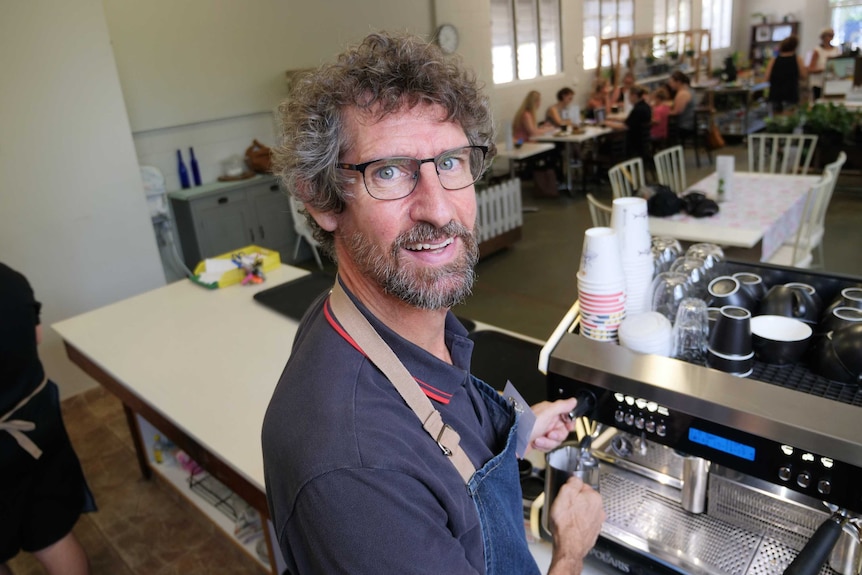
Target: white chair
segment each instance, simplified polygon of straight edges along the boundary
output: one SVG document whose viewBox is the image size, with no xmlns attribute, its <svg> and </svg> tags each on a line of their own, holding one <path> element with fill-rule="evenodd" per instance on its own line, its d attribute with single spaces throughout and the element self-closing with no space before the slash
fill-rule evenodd
<svg viewBox="0 0 862 575">
<path fill-rule="evenodd" d="M 812 232 L 815 227 L 818 214 L 816 203 L 819 196 L 825 193 L 827 188 L 832 185 L 832 174 L 824 173 L 823 177 L 811 188 L 807 195 L 802 217 L 796 231 L 792 245 L 783 244 L 766 262 L 771 264 L 790 267 L 807 268 L 811 267 L 813 261 L 812 248 Z"/>
<path fill-rule="evenodd" d="M 817 135 L 795 134 L 774 134 L 762 133 L 748 135 L 748 170 L 752 172 L 780 174 L 807 174 L 818 139 Z"/>
<path fill-rule="evenodd" d="M 608 176 L 612 189 L 614 199 L 632 196 L 635 191 L 645 186 L 645 176 L 643 160 L 638 157 L 615 165 L 608 170 Z"/>
<path fill-rule="evenodd" d="M 597 200 L 592 193 L 586 193 L 589 209 L 592 221 L 594 227 L 609 227 L 610 225 L 612 211 L 612 207 Z"/>
<path fill-rule="evenodd" d="M 659 152 L 654 155 L 654 159 L 656 170 L 656 175 L 658 183 L 669 187 L 672 191 L 678 195 L 682 195 L 685 191 L 687 187 L 687 180 L 685 170 L 685 161 L 684 150 L 682 146 L 678 145 L 666 149 Z"/>
<path fill-rule="evenodd" d="M 818 196 L 815 201 L 815 207 L 816 213 L 814 219 L 814 229 L 810 231 L 810 240 L 811 248 L 817 250 L 816 267 L 823 267 L 824 263 L 823 244 L 823 240 L 825 233 L 825 223 L 826 215 L 842 166 L 846 162 L 847 156 L 845 152 L 841 151 L 837 159 L 824 167 L 824 174 L 828 174 L 832 177 L 830 185 L 826 186 Z M 791 246 L 795 243 L 795 238 L 790 238 L 784 244 Z"/>
<path fill-rule="evenodd" d="M 308 243 L 314 257 L 319 268 L 323 271 L 324 267 L 317 248 L 321 245 L 314 237 L 310 227 L 307 222 L 305 216 L 300 212 L 301 204 L 290 194 L 289 199 L 294 229 L 297 235 L 296 245 L 294 253 L 294 260 L 298 257 L 300 247 L 303 239 Z"/>
</svg>

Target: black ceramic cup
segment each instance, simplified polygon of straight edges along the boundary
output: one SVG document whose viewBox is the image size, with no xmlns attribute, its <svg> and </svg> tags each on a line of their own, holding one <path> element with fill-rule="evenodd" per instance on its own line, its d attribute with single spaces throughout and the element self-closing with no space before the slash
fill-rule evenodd
<svg viewBox="0 0 862 575">
<path fill-rule="evenodd" d="M 772 364 L 785 365 L 797 363 L 808 349 L 812 339 L 813 329 L 807 324 L 797 319 L 779 316 L 762 315 L 752 318 L 751 324 L 753 349 L 757 358 L 761 361 Z"/>
<path fill-rule="evenodd" d="M 831 332 L 832 345 L 841 363 L 855 378 L 859 379 L 862 375 L 862 323 L 857 325 L 847 326 Z"/>
<path fill-rule="evenodd" d="M 749 293 L 758 304 L 766 294 L 767 290 L 766 286 L 761 276 L 757 274 L 749 272 L 739 272 L 732 275 L 740 282 L 740 284 L 743 290 Z"/>
<path fill-rule="evenodd" d="M 743 356 L 730 356 L 720 353 L 708 348 L 707 355 L 707 366 L 739 377 L 746 377 L 751 374 L 753 369 L 754 353 L 752 352 Z"/>
<path fill-rule="evenodd" d="M 750 311 L 744 308 L 735 306 L 723 306 L 709 336 L 709 349 L 720 356 L 741 357 L 750 355 L 753 351 L 750 325 L 751 317 Z"/>
<path fill-rule="evenodd" d="M 820 315 L 815 301 L 807 290 L 781 285 L 776 285 L 771 288 L 760 303 L 758 315 L 777 315 L 799 319 L 808 323 L 817 323 Z"/>
<path fill-rule="evenodd" d="M 832 331 L 857 324 L 862 324 L 862 309 L 844 306 L 832 308 L 830 312 L 823 318 L 815 331 L 818 334 L 825 334 Z"/>
<path fill-rule="evenodd" d="M 859 383 L 859 377 L 854 375 L 840 360 L 833 344 L 832 335 L 836 332 L 831 332 L 820 341 L 817 347 L 816 359 L 817 373 L 826 378 L 837 382 L 846 383 Z"/>
<path fill-rule="evenodd" d="M 817 310 L 818 318 L 824 309 L 823 300 L 812 285 L 800 282 L 790 282 L 783 285 L 796 289 L 799 289 L 807 293 L 811 298 Z"/>
<path fill-rule="evenodd" d="M 834 308 L 841 307 L 851 307 L 859 309 L 862 309 L 862 288 L 856 287 L 850 287 L 842 289 L 839 296 L 834 299 L 824 313 L 824 317 L 829 315 Z"/>
<path fill-rule="evenodd" d="M 710 298 L 708 305 L 712 307 L 736 306 L 751 310 L 755 309 L 755 301 L 749 292 L 744 290 L 739 280 L 732 276 L 719 276 L 712 280 L 708 286 L 708 291 Z"/>
</svg>

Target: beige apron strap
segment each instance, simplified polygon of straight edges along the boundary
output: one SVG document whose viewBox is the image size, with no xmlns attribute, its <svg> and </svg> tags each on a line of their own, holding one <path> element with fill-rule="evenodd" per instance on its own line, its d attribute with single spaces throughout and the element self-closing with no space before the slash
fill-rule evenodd
<svg viewBox="0 0 862 575">
<path fill-rule="evenodd" d="M 47 384 L 47 376 L 38 387 L 26 397 L 19 402 L 13 409 L 0 418 L 0 431 L 6 431 L 16 440 L 20 447 L 29 453 L 35 459 L 41 458 L 42 450 L 31 439 L 24 434 L 25 431 L 33 431 L 36 427 L 35 423 L 29 421 L 9 419 L 15 412 L 25 405 L 43 389 Z"/>
<path fill-rule="evenodd" d="M 387 377 L 422 423 L 423 427 L 435 441 L 455 467 L 466 485 L 476 469 L 460 446 L 460 437 L 456 431 L 442 421 L 442 417 L 398 358 L 353 303 L 336 279 L 330 298 L 331 309 L 341 325 L 356 342 L 369 358 Z"/>
</svg>

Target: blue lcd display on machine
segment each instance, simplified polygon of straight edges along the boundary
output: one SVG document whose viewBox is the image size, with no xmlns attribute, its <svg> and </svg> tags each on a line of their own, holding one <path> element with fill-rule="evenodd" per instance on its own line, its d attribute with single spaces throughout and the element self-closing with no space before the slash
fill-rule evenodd
<svg viewBox="0 0 862 575">
<path fill-rule="evenodd" d="M 750 461 L 754 461 L 755 457 L 755 448 L 724 437 L 721 437 L 705 431 L 693 427 L 689 428 L 688 439 L 692 442 Z"/>
</svg>

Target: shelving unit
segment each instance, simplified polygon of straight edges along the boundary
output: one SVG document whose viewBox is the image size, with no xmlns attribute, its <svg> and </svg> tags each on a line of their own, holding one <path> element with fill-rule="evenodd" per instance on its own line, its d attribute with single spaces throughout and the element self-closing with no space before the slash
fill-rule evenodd
<svg viewBox="0 0 862 575">
<path fill-rule="evenodd" d="M 708 77 L 712 65 L 710 32 L 706 28 L 671 33 L 645 34 L 614 38 L 601 39 L 599 51 L 601 65 L 597 69 L 597 78 L 610 73 L 613 79 L 620 79 L 626 71 L 631 71 L 639 84 L 652 87 L 667 80 L 673 71 L 679 69 L 689 75 L 695 84 Z"/>
<path fill-rule="evenodd" d="M 723 136 L 744 136 L 765 128 L 765 121 L 769 114 L 769 106 L 764 97 L 764 92 L 770 85 L 766 82 L 749 85 L 722 86 L 711 89 L 707 92 L 707 101 L 710 108 L 714 110 L 714 119 Z"/>
<path fill-rule="evenodd" d="M 172 454 L 164 454 L 164 460 L 160 463 L 156 462 L 152 443 L 156 435 L 169 440 L 169 438 L 140 415 L 135 415 L 140 432 L 140 435 L 147 453 L 151 470 L 197 508 L 238 546 L 248 555 L 258 562 L 264 571 L 271 572 L 272 568 L 268 559 L 264 560 L 258 552 L 258 546 L 265 536 L 264 530 L 249 540 L 241 541 L 235 532 L 236 523 L 224 512 L 192 488 L 189 481 L 190 474 L 175 461 Z M 246 503 L 234 494 L 223 494 L 218 497 L 223 506 L 226 499 Z M 210 477 L 204 471 L 200 477 L 196 476 L 199 482 L 205 476 Z M 222 489 L 228 489 L 222 485 Z"/>
<path fill-rule="evenodd" d="M 752 67 L 756 69 L 765 65 L 768 59 L 772 58 L 780 42 L 791 35 L 799 36 L 799 22 L 781 22 L 779 23 L 763 23 L 752 25 L 751 29 L 750 44 L 749 61 Z"/>
</svg>

